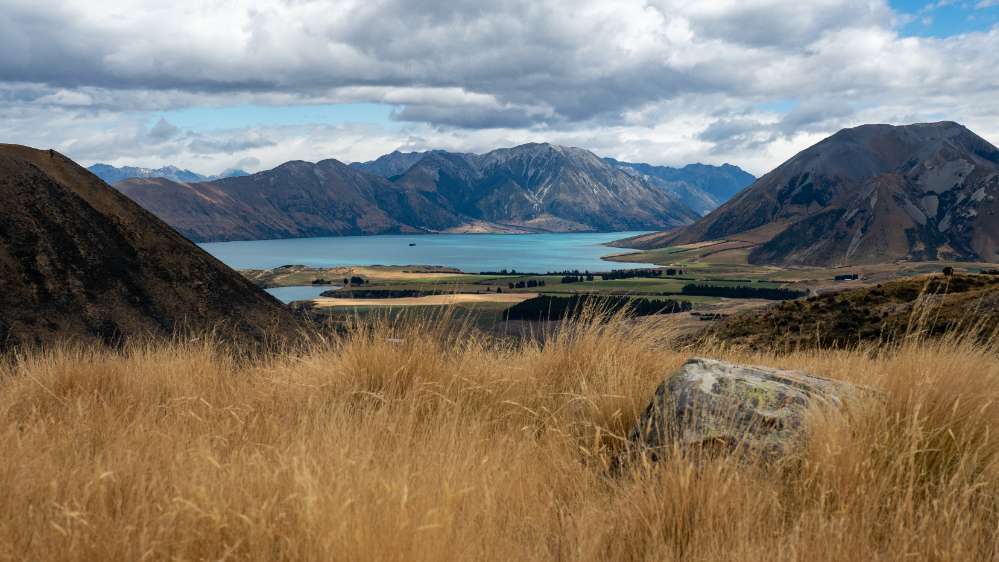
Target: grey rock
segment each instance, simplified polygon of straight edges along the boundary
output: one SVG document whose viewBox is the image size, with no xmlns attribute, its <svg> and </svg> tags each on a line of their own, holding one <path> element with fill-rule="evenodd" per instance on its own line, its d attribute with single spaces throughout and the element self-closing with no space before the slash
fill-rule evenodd
<svg viewBox="0 0 999 562">
<path fill-rule="evenodd" d="M 876 395 L 870 389 L 801 372 L 735 364 L 704 358 L 692 358 L 659 386 L 652 401 L 629 436 L 633 451 L 644 452 L 655 460 L 664 453 L 675 450 L 685 452 L 700 445 L 759 454 L 767 459 L 795 451 L 805 440 L 805 414 L 814 407 L 840 409 L 851 398 Z"/>
</svg>

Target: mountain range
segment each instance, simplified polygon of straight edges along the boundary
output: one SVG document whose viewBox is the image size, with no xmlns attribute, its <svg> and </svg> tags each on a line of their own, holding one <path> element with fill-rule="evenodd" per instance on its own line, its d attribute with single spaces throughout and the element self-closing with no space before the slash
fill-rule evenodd
<svg viewBox="0 0 999 562">
<path fill-rule="evenodd" d="M 557 232 L 653 230 L 683 226 L 702 216 L 678 195 L 626 165 L 611 163 L 586 150 L 543 143 L 533 143 L 477 155 L 439 151 L 388 154 L 372 162 L 347 164 L 331 159 L 315 163 L 293 161 L 257 174 L 210 181 L 183 182 L 164 178 L 134 178 L 115 183 L 115 187 L 196 242 L 367 234 L 434 232 Z M 720 197 L 727 187 L 715 183 L 704 169 L 700 181 L 718 191 L 707 196 Z M 732 175 L 728 168 L 722 168 L 724 177 Z M 698 184 L 692 180 L 687 185 L 693 190 Z"/>
<path fill-rule="evenodd" d="M 845 129 L 804 150 L 695 223 L 682 228 L 620 241 L 615 245 L 643 249 L 716 241 L 740 241 L 749 246 L 748 262 L 758 264 L 829 266 L 886 262 L 894 260 L 958 260 L 999 262 L 999 149 L 954 121 L 901 126 L 869 125 Z"/>
<path fill-rule="evenodd" d="M 679 168 L 621 161 L 611 158 L 602 158 L 605 162 L 646 183 L 665 191 L 700 215 L 706 214 L 755 181 L 756 177 L 736 166 L 729 164 L 718 166 L 699 164 L 692 164 Z M 404 153 L 396 151 L 372 161 L 353 163 L 352 167 L 390 179 L 401 176 L 424 158 L 458 161 L 474 165 L 479 156 L 474 154 L 452 153 L 440 150 Z"/>
<path fill-rule="evenodd" d="M 80 166 L 55 151 L 44 151 L 16 145 L 0 145 L 0 195 L 8 207 L 0 217 L 0 351 L 15 346 L 35 346 L 71 338 L 119 343 L 128 338 L 156 335 L 168 335 L 185 328 L 234 332 L 260 340 L 294 329 L 294 320 L 280 303 Z"/>
<path fill-rule="evenodd" d="M 173 181 L 184 182 L 193 182 L 208 181 L 230 177 L 235 177 L 249 175 L 246 171 L 238 169 L 229 169 L 217 175 L 206 176 L 189 170 L 170 165 L 155 169 L 129 166 L 117 167 L 108 164 L 98 163 L 86 168 L 107 183 L 112 184 L 132 178 L 165 178 Z"/>
</svg>

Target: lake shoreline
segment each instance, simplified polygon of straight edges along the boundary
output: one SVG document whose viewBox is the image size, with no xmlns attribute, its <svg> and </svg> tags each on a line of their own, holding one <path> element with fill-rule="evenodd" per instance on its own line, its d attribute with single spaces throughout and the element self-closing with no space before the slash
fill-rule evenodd
<svg viewBox="0 0 999 562">
<path fill-rule="evenodd" d="M 405 264 L 431 264 L 436 267 L 456 269 L 468 274 L 507 271 L 542 273 L 572 271 L 597 271 L 646 267 L 648 263 L 619 261 L 627 252 L 615 252 L 607 243 L 642 233 L 638 232 L 615 232 L 609 233 L 479 234 L 442 234 L 353 236 L 229 242 L 201 244 L 201 247 L 230 267 L 241 270 L 268 270 L 292 264 L 315 268 L 360 267 L 432 267 Z"/>
</svg>

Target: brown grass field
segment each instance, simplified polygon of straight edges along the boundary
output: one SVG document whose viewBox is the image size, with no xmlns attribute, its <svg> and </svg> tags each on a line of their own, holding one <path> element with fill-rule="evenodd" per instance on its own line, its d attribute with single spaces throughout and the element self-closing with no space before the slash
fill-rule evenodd
<svg viewBox="0 0 999 562">
<path fill-rule="evenodd" d="M 443 306 L 450 306 L 458 304 L 479 303 L 504 303 L 515 304 L 537 296 L 537 293 L 498 293 L 475 294 L 456 293 L 452 294 L 431 295 L 419 297 L 411 297 L 366 299 L 320 298 L 311 301 L 316 308 L 341 307 L 370 307 Z"/>
<path fill-rule="evenodd" d="M 896 346 L 839 351 L 745 352 L 709 342 L 678 350 L 668 326 L 603 318 L 565 325 L 545 339 L 492 340 L 442 314 L 355 326 L 348 336 L 313 337 L 299 348 L 249 355 L 207 338 L 131 345 L 120 352 L 68 347 L 7 358 L 0 366 L 0 560 L 65 561 L 132 560 L 636 560 L 733 561 L 778 560 L 994 560 L 999 554 L 999 357 L 995 343 L 967 342 L 959 336 L 925 342 L 915 333 Z M 694 354 L 756 364 L 802 369 L 879 388 L 887 397 L 839 415 L 813 415 L 807 450 L 769 464 L 732 456 L 698 458 L 677 453 L 658 464 L 635 462 L 620 473 L 608 469 L 625 435 L 663 378 Z"/>
</svg>

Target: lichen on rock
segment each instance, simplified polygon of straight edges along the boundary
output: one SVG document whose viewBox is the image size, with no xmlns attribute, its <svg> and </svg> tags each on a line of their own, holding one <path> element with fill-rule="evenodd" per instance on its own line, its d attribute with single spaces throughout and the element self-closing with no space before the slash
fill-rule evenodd
<svg viewBox="0 0 999 562">
<path fill-rule="evenodd" d="M 805 418 L 811 408 L 841 409 L 850 398 L 874 395 L 874 391 L 845 382 L 826 379 L 802 372 L 736 364 L 705 358 L 692 358 L 659 386 L 652 400 L 629 435 L 632 450 L 644 453 L 652 459 L 657 459 L 668 451 L 685 451 L 702 446 L 717 447 L 757 454 L 765 458 L 773 458 L 791 452 L 801 446 L 806 435 Z"/>
</svg>

